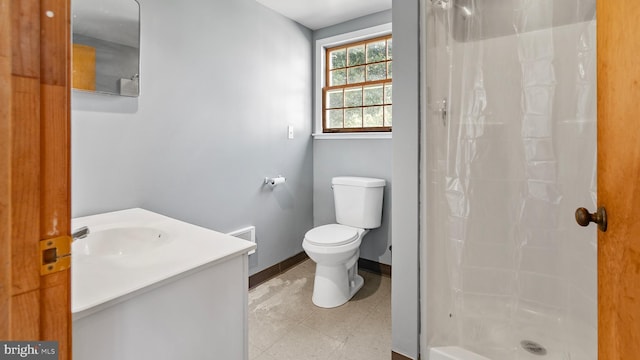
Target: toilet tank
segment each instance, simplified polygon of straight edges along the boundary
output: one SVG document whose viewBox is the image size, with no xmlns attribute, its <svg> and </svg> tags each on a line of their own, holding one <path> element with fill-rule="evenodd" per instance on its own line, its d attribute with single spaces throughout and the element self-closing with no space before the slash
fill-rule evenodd
<svg viewBox="0 0 640 360">
<path fill-rule="evenodd" d="M 332 180 L 332 186 L 334 194 L 334 198 L 337 223 L 358 228 L 367 229 L 377 228 L 381 225 L 381 221 L 383 200 L 383 191 L 385 184 L 385 180 L 381 179 L 361 177 L 334 177 Z"/>
</svg>

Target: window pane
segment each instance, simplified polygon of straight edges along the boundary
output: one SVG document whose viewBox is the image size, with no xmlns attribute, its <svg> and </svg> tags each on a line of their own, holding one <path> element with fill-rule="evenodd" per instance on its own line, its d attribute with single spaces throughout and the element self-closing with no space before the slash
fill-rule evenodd
<svg viewBox="0 0 640 360">
<path fill-rule="evenodd" d="M 364 66 L 358 66 L 360 67 L 348 68 L 348 83 L 350 84 L 364 82 L 365 80 L 365 76 L 364 72 L 365 68 Z"/>
<path fill-rule="evenodd" d="M 364 106 L 371 105 L 383 105 L 383 85 L 373 85 L 375 86 L 364 87 Z"/>
<path fill-rule="evenodd" d="M 362 105 L 362 88 L 360 87 L 356 87 L 358 88 L 353 88 L 345 89 L 345 107 L 363 106 Z"/>
<path fill-rule="evenodd" d="M 392 106 L 390 105 L 388 106 L 384 106 L 384 125 L 387 126 L 391 127 L 392 125 Z"/>
<path fill-rule="evenodd" d="M 386 63 L 377 63 L 379 64 L 367 65 L 367 81 L 385 80 L 386 76 Z"/>
<path fill-rule="evenodd" d="M 326 113 L 326 126 L 329 128 L 342 128 L 343 126 L 343 110 L 339 109 L 341 110 L 327 110 Z"/>
<path fill-rule="evenodd" d="M 330 52 L 330 69 L 342 68 L 346 67 L 346 49 L 341 49 L 339 50 L 335 50 Z"/>
<path fill-rule="evenodd" d="M 347 132 L 362 131 L 364 127 L 372 131 L 381 127 L 391 127 L 392 115 L 392 40 L 388 38 L 379 39 L 343 45 L 338 48 L 326 50 L 327 59 L 325 77 L 327 75 L 324 104 L 324 115 L 325 127 L 330 133 L 338 130 Z"/>
<path fill-rule="evenodd" d="M 346 84 L 346 69 L 343 69 L 339 70 L 334 70 L 330 72 L 330 86 L 338 85 L 342 85 Z"/>
<path fill-rule="evenodd" d="M 384 40 L 381 41 L 367 44 L 367 63 L 377 62 L 386 60 L 386 50 L 385 45 L 386 45 Z"/>
<path fill-rule="evenodd" d="M 338 90 L 336 90 L 328 91 L 326 96 L 327 96 L 326 102 L 327 104 L 327 108 L 341 108 L 344 106 L 342 89 Z"/>
<path fill-rule="evenodd" d="M 344 127 L 347 128 L 357 128 L 362 127 L 362 108 L 357 108 L 355 109 L 346 109 L 345 112 L 345 118 Z"/>
<path fill-rule="evenodd" d="M 364 44 L 354 47 L 352 47 L 348 48 L 348 66 L 352 66 L 361 65 L 365 63 L 365 48 Z"/>
<path fill-rule="evenodd" d="M 385 84 L 384 91 L 384 104 L 392 104 L 392 84 Z"/>
<path fill-rule="evenodd" d="M 381 106 L 372 107 L 364 108 L 364 115 L 363 119 L 364 127 L 378 127 L 383 126 L 383 107 Z"/>
</svg>

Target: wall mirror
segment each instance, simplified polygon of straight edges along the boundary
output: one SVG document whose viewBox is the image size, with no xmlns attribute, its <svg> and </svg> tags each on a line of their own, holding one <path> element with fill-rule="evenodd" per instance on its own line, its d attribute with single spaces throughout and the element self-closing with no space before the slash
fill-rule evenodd
<svg viewBox="0 0 640 360">
<path fill-rule="evenodd" d="M 72 53 L 72 78 L 73 88 L 77 90 L 126 96 L 139 96 L 139 60 L 140 28 L 140 8 L 136 0 L 72 0 L 72 40 L 73 44 Z"/>
</svg>

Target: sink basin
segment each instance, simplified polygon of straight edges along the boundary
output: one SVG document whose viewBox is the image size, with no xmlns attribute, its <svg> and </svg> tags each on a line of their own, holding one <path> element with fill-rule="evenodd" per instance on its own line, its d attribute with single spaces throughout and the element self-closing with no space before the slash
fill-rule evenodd
<svg viewBox="0 0 640 360">
<path fill-rule="evenodd" d="M 170 237 L 164 232 L 158 229 L 147 227 L 115 227 L 102 230 L 93 231 L 93 228 L 86 238 L 76 240 L 73 244 L 72 251 L 75 255 L 108 256 L 127 256 L 139 254 L 150 251 L 170 242 Z"/>
</svg>

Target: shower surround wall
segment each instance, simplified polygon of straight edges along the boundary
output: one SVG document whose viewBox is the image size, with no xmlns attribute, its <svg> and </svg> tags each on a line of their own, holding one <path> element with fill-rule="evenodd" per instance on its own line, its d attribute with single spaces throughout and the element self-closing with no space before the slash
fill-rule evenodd
<svg viewBox="0 0 640 360">
<path fill-rule="evenodd" d="M 597 346 L 596 279 L 596 240 L 594 228 L 583 229 L 577 226 L 573 217 L 574 210 L 582 205 L 595 210 L 595 147 L 596 141 L 595 20 L 504 35 L 471 39 L 484 24 L 476 18 L 467 19 L 467 33 L 456 28 L 453 14 L 430 7 L 426 25 L 427 87 L 426 112 L 426 168 L 427 216 L 422 228 L 427 229 L 426 253 L 426 305 L 422 320 L 427 329 L 423 357 L 427 346 L 459 345 L 494 360 L 531 359 L 531 355 L 521 349 L 521 340 L 537 341 L 547 348 L 547 359 L 595 359 Z M 555 17 L 540 1 L 537 16 L 512 12 L 506 20 L 519 30 L 533 23 L 543 23 Z M 439 110 L 444 98 L 448 102 L 447 117 Z M 493 16 L 484 12 L 476 16 Z"/>
<path fill-rule="evenodd" d="M 250 256 L 250 272 L 254 273 L 303 251 L 301 245 L 304 232 L 313 227 L 311 114 L 312 84 L 312 48 L 311 31 L 251 0 L 215 1 L 197 0 L 181 1 L 159 0 L 141 0 L 141 50 L 140 97 L 136 99 L 77 93 L 73 93 L 72 132 L 73 217 L 133 207 L 140 207 L 198 225 L 225 232 L 255 224 L 258 248 L 256 254 Z M 287 183 L 273 189 L 263 185 L 263 177 L 280 175 L 287 177 Z M 287 125 L 294 126 L 295 139 L 287 139 Z"/>
</svg>

